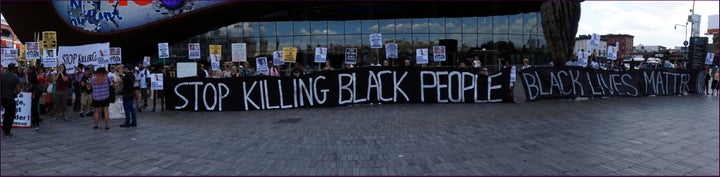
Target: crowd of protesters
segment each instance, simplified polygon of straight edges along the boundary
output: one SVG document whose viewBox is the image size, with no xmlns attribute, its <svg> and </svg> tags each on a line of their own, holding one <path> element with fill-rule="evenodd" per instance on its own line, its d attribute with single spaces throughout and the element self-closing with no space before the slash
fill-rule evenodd
<svg viewBox="0 0 720 177">
<path fill-rule="evenodd" d="M 120 127 L 137 127 L 136 113 L 147 110 L 152 99 L 152 112 L 164 112 L 165 102 L 163 90 L 151 91 L 151 74 L 163 74 L 163 78 L 176 77 L 177 73 L 174 63 L 167 66 L 157 65 L 149 66 L 125 64 L 121 65 L 110 65 L 109 69 L 102 67 L 78 65 L 74 74 L 68 74 L 63 63 L 55 68 L 36 67 L 32 66 L 17 67 L 13 64 L 4 68 L 2 84 L 3 106 L 14 107 L 14 101 L 10 101 L 19 91 L 32 93 L 31 125 L 34 130 L 40 130 L 41 114 L 51 118 L 50 122 L 70 122 L 72 118 L 67 108 L 71 107 L 78 117 L 92 116 L 95 120 L 93 128 L 98 129 L 99 120 L 104 120 L 104 129 L 109 129 L 108 121 L 109 115 L 108 105 L 115 102 L 111 95 L 115 95 L 122 98 L 126 121 Z M 477 56 L 469 60 L 456 60 L 456 66 L 444 66 L 437 62 L 433 64 L 415 64 L 411 59 L 381 60 L 375 58 L 367 65 L 335 64 L 328 60 L 324 63 L 315 66 L 298 64 L 286 67 L 273 65 L 272 61 L 268 62 L 268 70 L 264 72 L 259 72 L 247 62 L 233 63 L 228 62 L 222 65 L 219 70 L 212 70 L 203 63 L 198 64 L 197 78 L 231 78 L 257 76 L 290 77 L 299 77 L 309 73 L 363 67 L 398 67 L 403 68 L 418 67 L 422 68 L 433 67 L 454 67 L 460 70 L 466 70 L 474 72 L 480 75 L 488 75 L 490 71 Z M 566 61 L 565 66 L 617 71 L 623 71 L 637 69 L 653 69 L 662 68 L 685 69 L 684 64 L 664 62 L 659 64 L 648 62 L 648 59 L 638 63 L 631 62 L 629 68 L 618 61 L 611 61 L 606 64 L 602 64 L 593 56 L 589 56 L 587 63 L 579 63 L 576 58 Z M 711 95 L 716 95 L 718 91 L 718 81 L 720 77 L 717 67 L 711 69 L 706 64 L 701 70 L 706 79 L 705 84 L 712 87 L 704 94 Z M 7 138 L 12 135 L 7 127 L 13 123 L 10 116 L 16 114 L 10 111 L 3 118 L 3 132 Z M 518 71 L 532 67 L 528 59 L 523 59 L 521 64 L 516 66 Z M 514 65 L 508 60 L 504 60 L 504 67 L 510 67 Z M 115 90 L 114 94 L 108 94 L 109 90 Z M 13 85 L 17 85 L 17 91 L 15 92 Z"/>
</svg>

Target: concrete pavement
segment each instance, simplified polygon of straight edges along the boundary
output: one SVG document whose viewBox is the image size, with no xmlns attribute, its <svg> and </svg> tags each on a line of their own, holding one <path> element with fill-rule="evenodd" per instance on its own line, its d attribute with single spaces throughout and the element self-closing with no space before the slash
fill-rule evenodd
<svg viewBox="0 0 720 177">
<path fill-rule="evenodd" d="M 719 175 L 718 96 L 664 96 L 640 98 L 622 98 L 618 97 L 583 101 L 545 100 L 529 103 L 505 104 L 410 104 L 358 105 L 342 107 L 239 112 L 174 112 L 155 113 L 146 111 L 139 113 L 138 128 L 118 128 L 124 120 L 111 120 L 111 130 L 94 130 L 91 118 L 74 117 L 72 122 L 51 123 L 46 116 L 39 132 L 28 129 L 13 129 L 15 137 L 2 139 L 1 175 L 714 175 Z"/>
</svg>

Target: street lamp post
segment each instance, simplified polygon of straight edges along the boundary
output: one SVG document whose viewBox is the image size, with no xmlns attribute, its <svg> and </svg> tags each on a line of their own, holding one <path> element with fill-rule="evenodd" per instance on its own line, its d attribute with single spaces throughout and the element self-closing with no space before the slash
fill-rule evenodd
<svg viewBox="0 0 720 177">
<path fill-rule="evenodd" d="M 679 24 L 675 24 L 674 29 L 677 29 L 678 26 L 681 26 L 685 28 L 685 37 L 683 43 L 683 44 L 685 48 L 683 50 L 683 60 L 686 60 L 687 54 L 688 49 L 687 51 L 688 40 L 689 41 L 687 37 L 687 30 L 688 22 L 686 22 L 685 25 Z"/>
</svg>

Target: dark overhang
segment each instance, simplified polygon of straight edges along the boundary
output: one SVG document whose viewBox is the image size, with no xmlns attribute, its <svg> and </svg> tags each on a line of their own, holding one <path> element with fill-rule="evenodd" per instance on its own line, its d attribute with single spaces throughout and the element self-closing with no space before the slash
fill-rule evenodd
<svg viewBox="0 0 720 177">
<path fill-rule="evenodd" d="M 506 15 L 539 11 L 542 1 L 528 1 L 524 2 L 512 1 L 489 1 L 479 2 L 457 1 L 230 1 L 214 6 L 189 12 L 134 28 L 120 31 L 101 33 L 94 33 L 81 30 L 71 26 L 58 15 L 50 1 L 28 1 L 13 0 L 1 2 L 0 10 L 21 41 L 25 42 L 34 40 L 34 32 L 56 31 L 59 45 L 68 46 L 102 42 L 110 42 L 112 47 L 122 47 L 124 61 L 135 61 L 140 60 L 141 56 L 157 54 L 157 42 L 166 42 L 175 43 L 220 27 L 226 26 L 243 21 L 286 21 L 341 20 L 378 19 L 411 18 L 483 16 Z"/>
</svg>

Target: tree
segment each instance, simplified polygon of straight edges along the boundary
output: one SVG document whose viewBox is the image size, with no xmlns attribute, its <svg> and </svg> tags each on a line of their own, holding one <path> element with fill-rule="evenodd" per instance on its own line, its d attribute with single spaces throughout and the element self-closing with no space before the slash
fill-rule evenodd
<svg viewBox="0 0 720 177">
<path fill-rule="evenodd" d="M 575 40 L 575 36 L 577 32 L 580 15 L 580 1 L 566 0 L 558 0 L 556 1 L 551 1 L 543 2 L 541 6 L 542 26 L 544 32 L 544 36 L 547 42 L 548 48 L 555 66 L 559 67 L 564 66 L 565 61 L 571 57 L 572 57 Z"/>
</svg>

